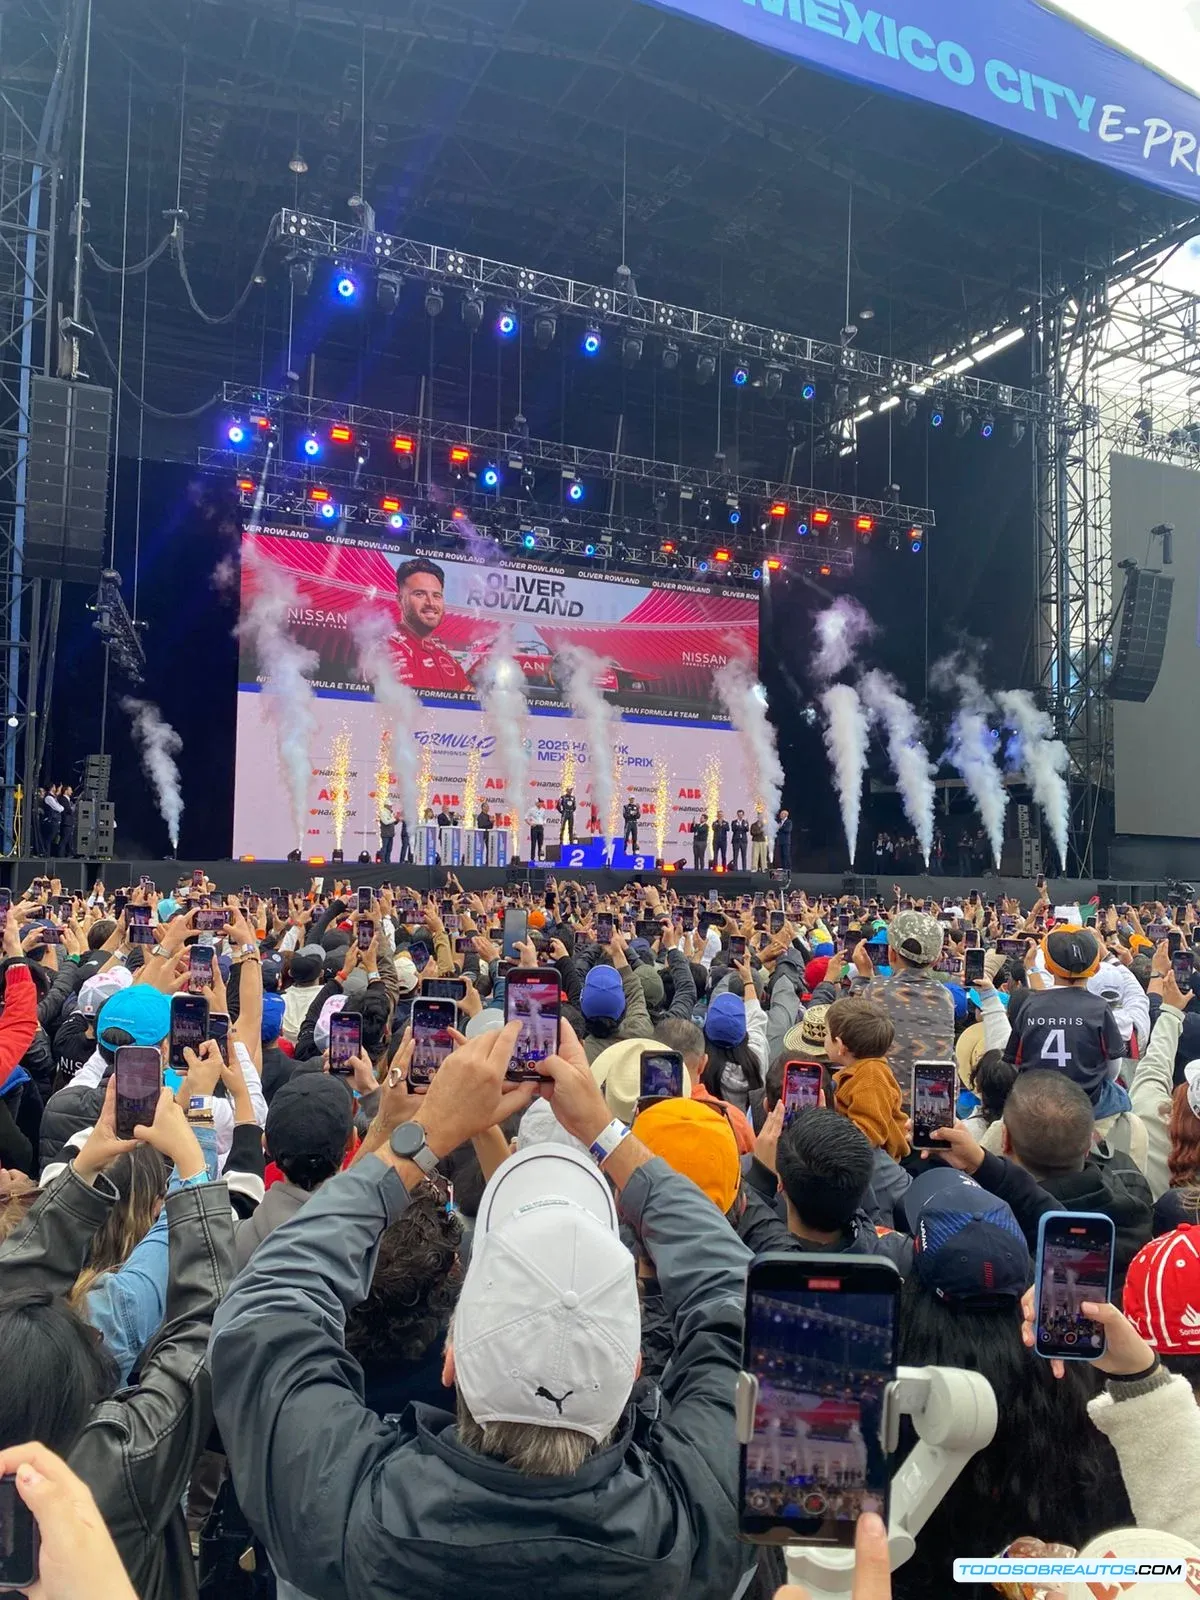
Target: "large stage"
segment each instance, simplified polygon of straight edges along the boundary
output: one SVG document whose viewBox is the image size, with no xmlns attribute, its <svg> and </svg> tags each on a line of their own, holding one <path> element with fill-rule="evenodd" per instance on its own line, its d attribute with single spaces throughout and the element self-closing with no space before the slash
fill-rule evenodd
<svg viewBox="0 0 1200 1600">
<path fill-rule="evenodd" d="M 408 864 L 294 863 L 276 861 L 118 860 L 103 862 L 74 859 L 44 860 L 22 858 L 0 862 L 0 882 L 20 892 L 38 875 L 58 876 L 66 891 L 89 890 L 99 877 L 109 889 L 126 887 L 147 876 L 164 892 L 181 877 L 199 868 L 223 890 L 233 892 L 245 885 L 259 895 L 276 886 L 291 892 L 307 891 L 314 877 L 323 877 L 327 889 L 335 879 L 346 879 L 356 886 L 389 883 L 426 891 L 442 887 L 449 869 Z M 679 894 L 705 893 L 716 887 L 724 897 L 789 888 L 820 897 L 850 893 L 891 902 L 893 883 L 908 897 L 958 902 L 973 889 L 980 888 L 987 898 L 1015 897 L 1028 907 L 1039 893 L 1032 880 L 1008 877 L 904 876 L 882 878 L 849 874 L 762 874 L 682 870 L 641 874 L 644 881 L 658 881 L 663 875 Z M 477 891 L 531 878 L 536 888 L 547 878 L 594 883 L 611 893 L 638 875 L 629 872 L 560 869 L 552 863 L 524 864 L 507 869 L 460 867 L 455 874 L 466 890 Z M 1048 886 L 1053 905 L 1084 903 L 1098 892 L 1106 899 L 1141 901 L 1166 898 L 1166 884 L 1146 882 L 1097 883 L 1093 880 L 1051 879 Z"/>
</svg>

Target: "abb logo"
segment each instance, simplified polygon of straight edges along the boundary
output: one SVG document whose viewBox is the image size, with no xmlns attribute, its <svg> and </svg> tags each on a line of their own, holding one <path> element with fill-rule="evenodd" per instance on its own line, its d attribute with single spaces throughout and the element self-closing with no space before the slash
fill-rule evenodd
<svg viewBox="0 0 1200 1600">
<path fill-rule="evenodd" d="M 501 791 L 506 787 L 504 779 L 488 777 L 485 782 L 485 789 L 489 790 Z"/>
<path fill-rule="evenodd" d="M 680 788 L 677 795 L 677 799 L 690 799 L 694 800 L 703 798 L 703 794 L 701 790 L 697 788 Z"/>
<path fill-rule="evenodd" d="M 430 804 L 435 808 L 449 808 L 461 806 L 461 799 L 457 794 L 447 793 L 445 794 L 435 794 L 431 797 Z"/>
</svg>

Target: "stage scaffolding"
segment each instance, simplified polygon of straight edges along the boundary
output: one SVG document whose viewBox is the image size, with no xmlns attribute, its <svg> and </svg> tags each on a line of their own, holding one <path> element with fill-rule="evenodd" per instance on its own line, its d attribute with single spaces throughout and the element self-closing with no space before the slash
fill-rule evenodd
<svg viewBox="0 0 1200 1600">
<path fill-rule="evenodd" d="M 1112 709 L 1105 690 L 1113 656 L 1113 601 L 1108 459 L 1114 451 L 1150 457 L 1200 471 L 1200 303 L 1194 293 L 1163 280 L 1183 243 L 1200 225 L 1191 224 L 1177 236 L 1140 252 L 1094 278 L 1077 293 L 1043 309 L 1037 323 L 1043 378 L 1052 401 L 1035 443 L 1038 574 L 1036 645 L 1039 681 L 1070 756 L 1072 869 L 1087 878 L 1107 870 L 1097 851 L 1097 833 L 1113 791 Z"/>
</svg>

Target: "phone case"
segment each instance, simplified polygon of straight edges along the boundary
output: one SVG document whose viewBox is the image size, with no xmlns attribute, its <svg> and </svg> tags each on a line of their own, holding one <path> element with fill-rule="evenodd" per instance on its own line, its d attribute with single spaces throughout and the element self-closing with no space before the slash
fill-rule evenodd
<svg viewBox="0 0 1200 1600">
<path fill-rule="evenodd" d="M 1109 1235 L 1108 1272 L 1104 1299 L 1111 1302 L 1112 1294 L 1116 1235 L 1114 1222 L 1106 1213 L 1044 1212 L 1039 1219 L 1034 1266 L 1035 1303 L 1034 1307 L 1035 1353 L 1040 1355 L 1036 1348 L 1036 1329 L 1040 1321 L 1043 1274 L 1043 1253 L 1045 1236 L 1049 1224 L 1058 1222 L 1067 1217 L 1076 1222 L 1098 1223 L 1103 1225 Z M 1091 1350 L 1087 1354 L 1073 1355 L 1056 1354 L 1052 1359 L 1073 1360 L 1094 1360 L 1105 1353 L 1107 1344 L 1106 1339 L 1100 1350 Z"/>
</svg>

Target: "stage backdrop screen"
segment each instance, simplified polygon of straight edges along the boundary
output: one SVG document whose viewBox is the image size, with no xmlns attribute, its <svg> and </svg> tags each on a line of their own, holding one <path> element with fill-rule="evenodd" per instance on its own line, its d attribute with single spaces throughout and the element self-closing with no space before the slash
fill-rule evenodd
<svg viewBox="0 0 1200 1600">
<path fill-rule="evenodd" d="M 1155 568 L 1161 563 L 1162 541 L 1149 537 L 1152 526 L 1173 523 L 1173 564 L 1163 570 L 1175 580 L 1163 665 L 1156 686 L 1145 703 L 1113 702 L 1116 832 L 1194 838 L 1200 813 L 1200 743 L 1187 726 L 1200 682 L 1200 472 L 1115 453 L 1110 458 L 1111 525 L 1114 602 L 1120 597 L 1125 579 L 1117 564 L 1126 559 Z"/>
<path fill-rule="evenodd" d="M 713 671 L 736 654 L 758 663 L 758 596 L 679 581 L 579 574 L 539 560 L 491 563 L 371 535 L 266 526 L 243 537 L 242 614 L 254 593 L 256 563 L 268 563 L 285 571 L 298 596 L 288 615 L 289 632 L 320 661 L 311 674 L 318 702 L 304 840 L 294 841 L 279 765 L 276 736 L 249 630 L 243 630 L 239 668 L 234 853 L 279 859 L 298 844 L 306 855 L 326 854 L 340 843 L 347 861 L 378 847 L 378 799 L 389 754 L 381 739 L 391 728 L 359 670 L 354 629 L 363 612 L 380 612 L 390 625 L 388 648 L 397 676 L 415 690 L 422 704 L 419 804 L 459 811 L 486 798 L 499 821 L 522 816 L 534 802 L 547 810 L 546 843 L 559 838 L 553 803 L 570 777 L 581 802 L 575 825 L 579 838 L 617 821 L 593 815 L 591 757 L 585 723 L 569 714 L 560 654 L 569 645 L 585 646 L 607 663 L 597 685 L 621 716 L 616 746 L 617 808 L 632 795 L 643 809 L 639 846 L 654 848 L 660 835 L 669 858 L 691 857 L 688 830 L 701 810 L 752 808 L 741 747 L 713 693 Z M 509 626 L 531 713 L 528 796 L 508 795 L 492 729 L 481 712 L 475 684 L 497 630 Z M 433 561 L 443 579 L 416 573 L 397 595 L 397 569 L 417 556 Z M 400 799 L 391 763 L 392 799 L 398 811 Z"/>
</svg>

